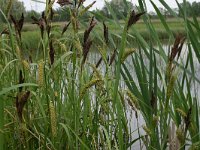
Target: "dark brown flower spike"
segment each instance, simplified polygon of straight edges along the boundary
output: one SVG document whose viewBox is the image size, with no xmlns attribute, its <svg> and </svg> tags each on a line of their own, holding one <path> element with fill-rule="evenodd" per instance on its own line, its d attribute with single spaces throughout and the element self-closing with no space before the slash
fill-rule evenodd
<svg viewBox="0 0 200 150">
<path fill-rule="evenodd" d="M 65 33 L 71 23 L 72 22 L 67 22 L 69 23 L 65 25 L 62 31 L 62 35 Z"/>
<path fill-rule="evenodd" d="M 110 43 L 109 42 L 108 35 L 108 28 L 105 23 L 106 22 L 103 22 L 104 30 L 104 39 L 106 44 Z"/>
<path fill-rule="evenodd" d="M 171 63 L 175 58 L 177 55 L 177 60 L 180 56 L 180 54 L 184 43 L 186 39 L 184 36 L 180 35 L 178 35 L 175 40 L 174 44 L 171 51 L 170 58 L 169 59 Z"/>
<path fill-rule="evenodd" d="M 46 13 L 42 12 L 42 17 L 39 19 L 38 19 L 33 16 L 31 16 L 32 20 L 34 21 L 33 24 L 37 24 L 40 28 L 41 32 L 41 37 L 43 38 L 45 27 L 46 29 L 46 21 L 47 23 L 46 19 L 45 14 Z"/>
<path fill-rule="evenodd" d="M 115 59 L 117 51 L 117 48 L 116 48 L 113 53 L 110 60 L 109 66 L 111 66 Z"/>
<path fill-rule="evenodd" d="M 172 77 L 172 73 L 173 71 L 176 67 L 176 65 L 173 65 L 173 62 L 176 57 L 177 57 L 177 61 L 179 59 L 183 46 L 184 43 L 186 39 L 184 36 L 180 35 L 179 34 L 176 38 L 172 48 L 171 47 L 171 51 L 168 57 L 169 60 L 166 72 L 168 80 L 169 79 Z"/>
<path fill-rule="evenodd" d="M 20 40 L 21 38 L 21 31 L 23 27 L 24 21 L 24 17 L 23 12 L 20 19 L 21 20 L 16 20 L 11 14 L 10 17 L 14 25 L 16 32 L 19 36 Z"/>
<path fill-rule="evenodd" d="M 89 26 L 87 30 L 85 30 L 84 35 L 83 50 L 83 58 L 81 66 L 81 70 L 82 69 L 82 65 L 83 66 L 85 62 L 90 48 L 92 44 L 92 42 L 89 38 L 90 33 L 94 27 L 97 23 L 94 19 L 94 18 L 93 16 L 90 22 Z"/>
<path fill-rule="evenodd" d="M 18 116 L 21 123 L 22 121 L 22 117 L 24 105 L 25 105 L 30 95 L 30 91 L 25 91 L 27 92 L 21 92 L 17 95 L 16 100 L 16 105 Z"/>
<path fill-rule="evenodd" d="M 87 56 L 89 52 L 89 50 L 92 44 L 92 41 L 89 39 L 84 43 L 83 48 L 83 59 L 81 65 L 81 71 L 82 69 L 82 68 L 86 60 Z"/>
<path fill-rule="evenodd" d="M 90 24 L 90 25 L 86 31 L 85 29 L 84 36 L 84 44 L 88 39 L 89 35 L 92 30 L 97 23 L 94 19 L 94 17 L 92 17 Z"/>
<path fill-rule="evenodd" d="M 49 50 L 50 62 L 52 66 L 54 62 L 55 49 L 54 51 L 54 49 L 52 39 L 49 44 Z"/>
<path fill-rule="evenodd" d="M 19 84 L 20 84 L 24 83 L 24 79 L 25 80 L 22 73 L 22 70 L 20 70 L 19 77 Z M 19 92 L 23 91 L 22 90 L 22 87 L 19 87 Z"/>
<path fill-rule="evenodd" d="M 127 31 L 133 24 L 134 24 L 138 21 L 143 14 L 145 14 L 145 12 L 143 12 L 136 14 L 134 10 L 133 10 L 130 15 L 130 17 L 128 21 Z"/>
<path fill-rule="evenodd" d="M 61 7 L 67 5 L 72 5 L 73 3 L 69 0 L 58 0 L 57 2 Z"/>
</svg>

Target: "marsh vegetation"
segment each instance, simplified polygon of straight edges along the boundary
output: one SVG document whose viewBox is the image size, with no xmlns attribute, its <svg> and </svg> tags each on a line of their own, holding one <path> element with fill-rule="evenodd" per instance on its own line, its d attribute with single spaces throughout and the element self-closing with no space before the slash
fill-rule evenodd
<svg viewBox="0 0 200 150">
<path fill-rule="evenodd" d="M 187 13 L 186 1 L 181 5 L 177 3 L 181 13 L 181 17 L 162 0 L 159 1 L 174 18 L 168 21 L 162 14 L 152 0 L 151 2 L 159 18 L 154 22 L 146 12 L 145 0 L 138 0 L 139 4 L 136 11 L 128 6 L 126 0 L 124 3 L 129 13 L 120 20 L 117 19 L 115 12 L 109 3 L 105 3 L 111 17 L 109 18 L 99 13 L 88 12 L 94 3 L 88 6 L 83 6 L 84 0 L 76 0 L 72 2 L 67 0 L 58 0 L 59 4 L 69 10 L 70 19 L 64 23 L 56 23 L 52 22 L 54 15 L 53 10 L 54 0 L 46 0 L 46 8 L 39 17 L 33 16 L 31 18 L 34 25 L 24 24 L 23 11 L 19 17 L 15 17 L 7 11 L 7 15 L 0 9 L 1 14 L 6 22 L 2 26 L 0 37 L 0 149 L 24 149 L 28 150 L 39 149 L 49 149 L 53 150 L 66 149 L 143 149 L 171 150 L 184 149 L 198 150 L 200 146 L 199 122 L 200 60 L 200 31 L 199 20 L 195 16 L 188 18 Z M 81 18 L 86 12 L 89 17 L 85 21 Z M 162 39 L 162 30 L 164 35 Z"/>
</svg>

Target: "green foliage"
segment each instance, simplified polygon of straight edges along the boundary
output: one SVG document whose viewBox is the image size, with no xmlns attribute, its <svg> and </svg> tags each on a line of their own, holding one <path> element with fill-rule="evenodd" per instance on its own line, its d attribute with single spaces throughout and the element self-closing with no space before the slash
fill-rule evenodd
<svg viewBox="0 0 200 150">
<path fill-rule="evenodd" d="M 200 16 L 200 2 L 193 1 L 195 2 L 191 3 L 189 1 L 185 1 L 185 2 L 180 4 L 180 7 L 184 9 L 185 10 L 188 17 L 191 17 L 195 15 L 196 16 Z M 184 16 L 182 11 L 181 10 L 180 8 L 179 10 L 179 14 L 180 16 Z"/>
<path fill-rule="evenodd" d="M 132 10 L 134 7 L 132 3 L 133 2 L 126 1 L 126 3 L 123 3 L 125 2 L 121 0 L 118 2 L 114 1 L 116 0 L 112 0 L 109 2 L 108 3 L 115 13 L 117 18 L 119 19 L 123 19 L 129 14 L 129 10 Z M 101 13 L 104 14 L 106 17 L 111 18 L 112 18 L 112 16 L 106 5 L 102 8 Z"/>
<path fill-rule="evenodd" d="M 200 134 L 199 109 L 199 90 L 200 86 L 199 73 L 200 52 L 199 50 L 200 28 L 197 17 L 187 18 L 186 7 L 178 5 L 183 16 L 179 18 L 163 0 L 159 0 L 167 10 L 173 14 L 185 30 L 185 34 L 174 35 L 172 29 L 176 24 L 168 22 L 154 2 L 150 0 L 161 23 L 157 24 L 146 14 L 142 15 L 143 22 L 137 22 L 139 16 L 145 12 L 145 1 L 139 0 L 139 12 L 131 11 L 123 22 L 119 20 L 118 16 L 111 3 L 106 3 L 110 18 L 103 15 L 99 12 L 84 14 L 88 17 L 94 14 L 101 18 L 97 20 L 93 17 L 86 23 L 82 14 L 86 11 L 84 7 L 78 7 L 77 3 L 73 3 L 68 7 L 70 16 L 64 18 L 72 23 L 61 31 L 54 27 L 52 15 L 52 5 L 46 1 L 46 9 L 42 16 L 35 19 L 35 32 L 22 33 L 22 39 L 15 30 L 22 21 L 15 23 L 14 29 L 6 19 L 7 33 L 0 36 L 0 137 L 0 149 L 24 149 L 28 150 L 39 149 L 50 149 L 54 150 L 61 149 L 117 149 L 121 150 L 130 149 L 140 149 L 144 147 L 148 150 L 156 149 L 160 150 L 173 149 L 199 149 Z M 167 41 L 163 42 L 159 36 L 158 29 L 161 25 L 167 34 Z M 147 41 L 140 30 L 147 32 L 149 37 Z M 139 148 L 134 146 L 139 143 Z"/>
<path fill-rule="evenodd" d="M 55 15 L 54 20 L 56 21 L 67 21 L 65 20 L 69 21 L 70 19 L 70 11 L 69 7 L 62 7 L 64 8 L 59 8 L 55 10 L 56 17 Z"/>
<path fill-rule="evenodd" d="M 40 18 L 41 14 L 33 10 L 29 11 L 26 11 L 25 14 L 25 22 L 31 22 L 34 21 L 30 18 L 33 16 L 37 18 Z"/>
<path fill-rule="evenodd" d="M 24 3 L 17 0 L 1 0 L 0 3 L 0 7 L 1 5 L 0 9 L 2 9 L 2 10 L 5 14 L 5 15 L 9 16 L 11 13 L 14 17 L 18 17 L 16 18 L 20 17 L 22 12 L 26 12 L 25 11 Z M 1 18 L 2 18 L 1 14 L 0 17 Z M 5 21 L 4 19 L 3 21 Z"/>
<path fill-rule="evenodd" d="M 196 2 L 196 1 L 192 3 L 191 8 L 193 11 L 193 15 L 198 16 L 200 16 L 200 2 Z"/>
</svg>

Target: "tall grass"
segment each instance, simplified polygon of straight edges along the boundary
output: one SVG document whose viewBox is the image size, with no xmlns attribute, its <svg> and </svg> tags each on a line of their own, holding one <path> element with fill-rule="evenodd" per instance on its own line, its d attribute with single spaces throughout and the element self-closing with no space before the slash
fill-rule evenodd
<svg viewBox="0 0 200 150">
<path fill-rule="evenodd" d="M 125 24 L 121 26 L 112 8 L 106 1 L 106 6 L 114 19 L 109 19 L 96 13 L 106 22 L 97 21 L 91 13 L 90 23 L 79 22 L 80 17 L 93 5 L 84 8 L 81 1 L 74 0 L 73 6 L 69 6 L 71 16 L 69 29 L 67 23 L 62 32 L 55 33 L 52 27 L 52 6 L 55 1 L 46 1 L 46 8 L 41 18 L 32 18 L 38 29 L 36 48 L 39 48 L 34 52 L 29 52 L 28 42 L 24 36 L 20 37 L 20 21 L 14 17 L 12 26 L 7 20 L 8 34 L 2 34 L 0 38 L 0 120 L 0 149 L 117 149 L 187 149 L 199 149 L 200 145 L 199 124 L 199 89 L 200 83 L 198 70 L 199 66 L 199 24 L 197 18 L 188 19 L 184 5 L 182 6 L 177 2 L 183 17 L 178 17 L 164 1 L 160 0 L 164 7 L 177 19 L 184 23 L 185 34 L 174 35 L 168 24 L 153 1 L 151 2 L 164 28 L 168 34 L 168 49 L 163 48 L 163 42 L 159 37 L 154 24 L 147 14 L 143 14 L 146 10 L 145 0 L 138 0 L 139 4 L 138 8 L 139 12 L 135 13 L 125 5 L 130 13 L 125 19 Z M 145 23 L 144 28 L 150 33 L 148 42 L 135 27 L 139 18 Z M 118 28 L 118 32 L 111 30 L 109 24 Z M 96 59 L 91 49 L 98 55 Z M 137 121 L 137 128 L 132 124 Z M 116 42 L 115 37 L 121 42 Z M 95 28 L 99 28 L 97 33 Z M 94 39 L 99 39 L 97 43 Z"/>
</svg>

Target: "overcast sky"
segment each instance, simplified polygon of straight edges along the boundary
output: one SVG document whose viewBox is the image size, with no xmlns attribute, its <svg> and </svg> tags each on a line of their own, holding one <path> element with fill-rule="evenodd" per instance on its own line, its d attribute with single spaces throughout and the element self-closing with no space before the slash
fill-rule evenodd
<svg viewBox="0 0 200 150">
<path fill-rule="evenodd" d="M 32 9 L 38 11 L 43 11 L 45 7 L 45 4 L 33 2 L 32 0 L 20 0 L 18 1 L 23 1 L 27 10 L 31 10 Z M 104 5 L 104 0 L 96 0 L 96 2 L 92 9 L 97 9 L 95 8 L 101 9 Z M 164 1 L 172 7 L 172 8 L 176 8 L 177 7 L 176 2 L 175 0 L 166 0 Z M 146 4 L 147 4 L 148 11 L 150 11 L 154 10 L 150 2 L 150 0 L 146 0 Z M 162 5 L 160 4 L 159 0 L 152 0 L 158 7 L 162 7 Z M 87 5 L 93 2 L 95 0 L 85 0 L 84 4 Z M 133 2 L 132 3 L 137 5 L 138 4 L 138 0 L 128 0 Z M 193 2 L 195 1 L 200 2 L 200 0 L 187 0 L 192 3 Z M 56 3 L 54 7 L 55 8 L 59 7 L 58 3 L 57 5 Z M 182 0 L 178 0 L 180 3 L 184 1 Z M 45 3 L 45 0 L 38 0 L 40 1 L 44 1 Z M 111 0 L 107 0 L 109 1 Z"/>
</svg>

